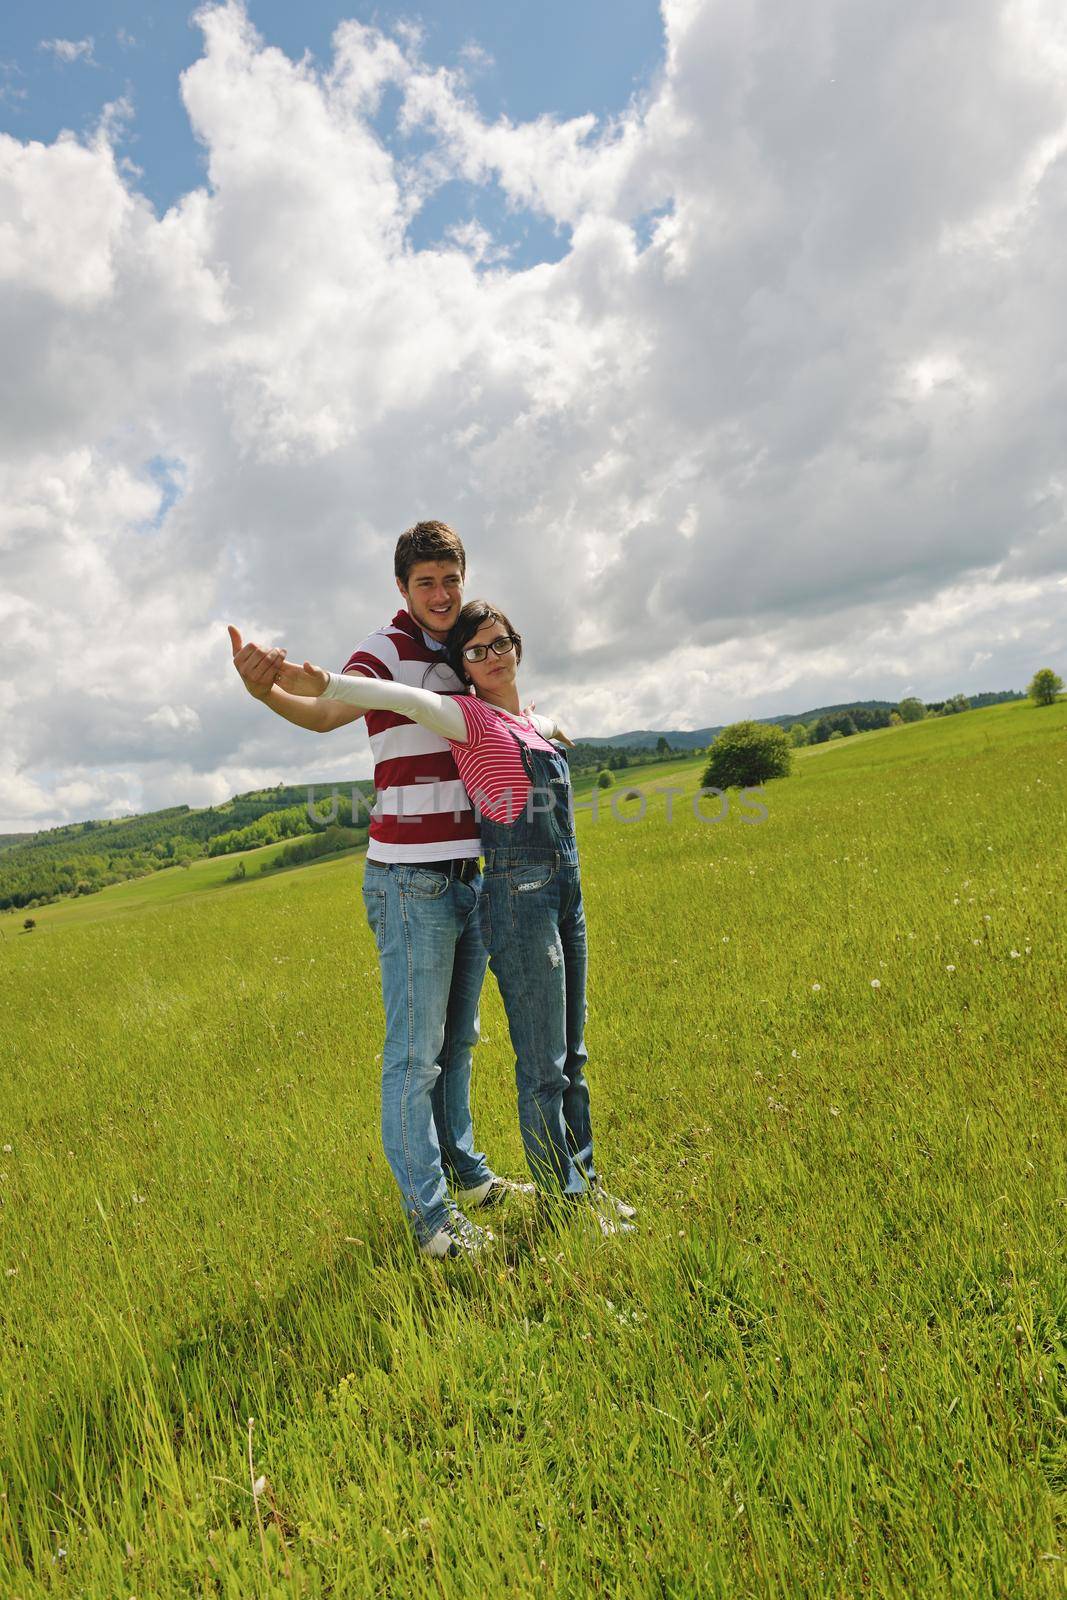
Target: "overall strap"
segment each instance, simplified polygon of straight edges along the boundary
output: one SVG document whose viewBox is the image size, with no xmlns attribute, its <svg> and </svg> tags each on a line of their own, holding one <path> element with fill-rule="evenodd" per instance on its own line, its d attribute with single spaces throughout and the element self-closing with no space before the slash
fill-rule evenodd
<svg viewBox="0 0 1067 1600">
<path fill-rule="evenodd" d="M 505 716 L 501 716 L 498 720 L 502 723 L 518 748 L 523 767 L 531 783 L 535 783 L 535 775 L 529 750 L 525 743 L 518 738 L 510 724 L 509 719 Z"/>
</svg>

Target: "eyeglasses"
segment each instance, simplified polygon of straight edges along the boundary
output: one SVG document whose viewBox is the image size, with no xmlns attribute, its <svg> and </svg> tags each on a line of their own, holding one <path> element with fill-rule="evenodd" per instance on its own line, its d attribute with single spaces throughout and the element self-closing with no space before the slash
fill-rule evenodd
<svg viewBox="0 0 1067 1600">
<path fill-rule="evenodd" d="M 511 652 L 519 642 L 517 636 L 503 634 L 492 640 L 488 646 L 484 644 L 476 644 L 465 647 L 462 651 L 463 659 L 469 662 L 481 662 L 486 659 L 489 649 L 495 654 L 501 656 Z"/>
</svg>

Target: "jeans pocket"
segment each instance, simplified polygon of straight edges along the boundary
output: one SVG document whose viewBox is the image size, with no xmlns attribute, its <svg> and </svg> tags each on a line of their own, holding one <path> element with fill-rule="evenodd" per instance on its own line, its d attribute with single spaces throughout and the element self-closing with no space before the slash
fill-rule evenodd
<svg viewBox="0 0 1067 1600">
<path fill-rule="evenodd" d="M 511 869 L 508 875 L 509 889 L 516 894 L 535 892 L 545 888 L 555 875 L 558 868 L 558 856 Z"/>
<path fill-rule="evenodd" d="M 401 881 L 401 893 L 414 898 L 426 899 L 440 897 L 446 890 L 451 880 L 448 875 L 437 871 L 414 868 L 406 882 Z"/>
<path fill-rule="evenodd" d="M 386 894 L 384 890 L 375 890 L 364 887 L 363 896 L 369 926 L 374 934 L 377 948 L 380 953 L 384 951 L 386 934 Z"/>
</svg>

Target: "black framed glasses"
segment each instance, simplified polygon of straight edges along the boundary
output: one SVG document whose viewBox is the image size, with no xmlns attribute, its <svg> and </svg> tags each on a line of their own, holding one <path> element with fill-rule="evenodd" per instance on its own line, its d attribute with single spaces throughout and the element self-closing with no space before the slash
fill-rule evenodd
<svg viewBox="0 0 1067 1600">
<path fill-rule="evenodd" d="M 499 656 L 509 653 L 515 648 L 519 641 L 517 636 L 503 634 L 491 641 L 489 645 L 481 644 L 469 645 L 462 650 L 463 659 L 469 662 L 479 663 L 485 660 L 489 651 Z"/>
</svg>

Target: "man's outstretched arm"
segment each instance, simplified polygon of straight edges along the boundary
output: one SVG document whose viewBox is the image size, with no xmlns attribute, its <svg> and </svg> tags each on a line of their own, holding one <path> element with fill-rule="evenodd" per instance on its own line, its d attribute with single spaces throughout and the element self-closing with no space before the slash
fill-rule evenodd
<svg viewBox="0 0 1067 1600">
<path fill-rule="evenodd" d="M 234 666 L 248 692 L 285 720 L 311 731 L 324 733 L 353 722 L 365 714 L 361 708 L 340 701 L 313 699 L 291 694 L 281 689 L 275 681 L 278 669 L 285 657 L 285 649 L 263 650 L 252 642 L 244 644 L 239 631 L 232 625 L 228 625 Z"/>
</svg>

